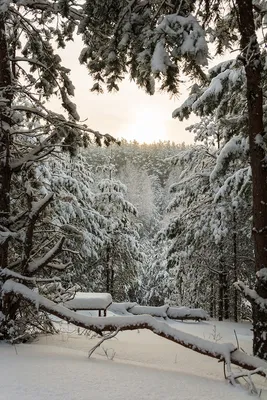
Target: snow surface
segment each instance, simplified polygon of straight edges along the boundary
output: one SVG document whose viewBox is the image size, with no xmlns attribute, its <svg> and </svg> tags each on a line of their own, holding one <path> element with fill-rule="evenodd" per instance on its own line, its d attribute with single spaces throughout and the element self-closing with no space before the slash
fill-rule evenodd
<svg viewBox="0 0 267 400">
<path fill-rule="evenodd" d="M 0 367 L 1 384 L 0 389 L 0 400 L 48 400 L 127 400 L 226 400 L 230 399 L 239 400 L 251 399 L 251 396 L 240 387 L 233 387 L 224 380 L 222 363 L 182 347 L 157 336 L 146 330 L 130 332 L 120 332 L 117 337 L 105 342 L 93 354 L 92 358 L 87 358 L 88 350 L 96 344 L 99 339 L 77 334 L 77 330 L 71 325 L 60 321 L 61 333 L 53 336 L 41 336 L 37 342 L 33 344 L 12 346 L 0 343 L 1 362 Z M 234 330 L 236 330 L 241 347 L 250 350 L 252 336 L 250 324 L 220 323 L 216 322 L 186 323 L 171 321 L 171 326 L 206 339 L 222 342 L 234 340 Z M 263 387 L 262 400 L 267 398 L 266 388 Z M 257 386 L 264 382 L 260 377 Z M 114 355 L 113 361 L 107 358 L 105 351 L 109 358 Z"/>
</svg>

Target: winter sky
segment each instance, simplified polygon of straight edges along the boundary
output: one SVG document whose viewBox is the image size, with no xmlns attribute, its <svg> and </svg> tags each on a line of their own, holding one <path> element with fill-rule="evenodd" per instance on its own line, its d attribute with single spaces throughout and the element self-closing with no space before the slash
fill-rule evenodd
<svg viewBox="0 0 267 400">
<path fill-rule="evenodd" d="M 177 143 L 193 143 L 193 135 L 189 132 L 185 130 L 185 127 L 193 123 L 194 119 L 182 122 L 172 119 L 172 111 L 180 105 L 187 96 L 185 83 L 181 88 L 182 92 L 179 98 L 170 98 L 169 94 L 163 93 L 157 93 L 153 96 L 150 96 L 136 86 L 136 84 L 126 79 L 120 84 L 120 91 L 117 93 L 111 93 L 97 94 L 90 91 L 93 82 L 86 70 L 85 66 L 81 66 L 78 61 L 79 54 L 82 48 L 82 44 L 79 38 L 74 42 L 70 42 L 65 50 L 61 54 L 63 65 L 72 69 L 71 77 L 76 89 L 75 101 L 82 121 L 86 119 L 86 124 L 91 128 L 97 130 L 102 133 L 108 133 L 118 138 L 122 137 L 128 140 L 151 143 L 155 141 L 173 141 Z M 60 111 L 59 106 L 55 104 L 54 107 L 56 111 Z M 190 82 L 186 85 L 190 86 Z"/>
</svg>

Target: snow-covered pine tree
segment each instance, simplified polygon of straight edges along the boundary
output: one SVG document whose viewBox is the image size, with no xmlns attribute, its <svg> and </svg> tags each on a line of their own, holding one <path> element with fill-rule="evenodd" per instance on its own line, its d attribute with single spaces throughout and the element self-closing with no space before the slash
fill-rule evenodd
<svg viewBox="0 0 267 400">
<path fill-rule="evenodd" d="M 162 142 L 150 144 L 140 144 L 136 142 L 130 142 L 122 141 L 121 146 L 99 147 L 95 149 L 91 146 L 84 152 L 88 162 L 92 163 L 96 180 L 100 179 L 98 171 L 100 165 L 105 165 L 106 159 L 112 155 L 112 161 L 116 167 L 116 178 L 120 180 L 127 188 L 126 199 L 135 206 L 138 212 L 137 221 L 141 223 L 139 232 L 140 236 L 139 241 L 146 256 L 138 271 L 137 280 L 138 286 L 134 297 L 132 298 L 142 304 L 162 305 L 169 296 L 168 279 L 168 274 L 166 268 L 165 249 L 153 243 L 153 238 L 160 225 L 163 212 L 168 203 L 168 194 L 169 176 L 171 173 L 176 174 L 174 166 L 170 163 L 169 158 L 178 153 L 182 146 L 167 142 Z"/>
<path fill-rule="evenodd" d="M 48 218 L 51 204 L 54 196 L 53 192 L 42 193 L 36 174 L 35 165 L 63 146 L 73 153 L 78 146 L 93 138 L 100 142 L 102 137 L 98 132 L 94 132 L 83 124 L 78 123 L 79 118 L 75 105 L 69 98 L 74 95 L 74 88 L 68 76 L 70 70 L 62 66 L 60 57 L 55 49 L 55 38 L 62 48 L 71 37 L 75 29 L 78 10 L 74 3 L 72 10 L 65 1 L 36 3 L 31 1 L 0 1 L 0 124 L 0 186 L 1 190 L 0 203 L 0 256 L 1 274 L 0 287 L 9 278 L 14 277 L 32 287 L 34 281 L 33 276 L 43 281 L 48 270 L 62 270 L 69 263 L 53 262 L 62 250 L 65 239 L 63 234 L 59 231 L 49 239 L 48 235 L 39 224 L 40 217 Z M 25 333 L 25 327 L 33 317 L 26 307 L 22 306 L 23 301 L 14 295 L 1 295 L 0 312 L 0 324 L 1 338 L 7 338 Z M 58 96 L 68 116 L 56 114 L 47 107 L 47 102 L 53 95 Z M 108 142 L 113 139 L 107 135 L 102 140 Z M 17 318 L 24 322 L 20 327 L 17 323 Z M 25 318 L 20 318 L 24 314 Z"/>
<path fill-rule="evenodd" d="M 106 36 L 94 36 L 93 40 L 88 39 L 87 46 L 81 54 L 81 61 L 87 64 L 96 81 L 93 90 L 101 90 L 101 82 L 106 82 L 110 90 L 118 88 L 117 84 L 127 70 L 134 80 L 150 94 L 154 93 L 156 77 L 161 80 L 161 88 L 177 94 L 180 70 L 194 75 L 204 82 L 206 78 L 200 67 L 207 63 L 208 48 L 205 38 L 205 34 L 209 35 L 210 41 L 214 42 L 215 54 L 221 54 L 235 46 L 242 49 L 239 59 L 243 63 L 246 86 L 246 99 L 245 106 L 248 112 L 248 123 L 247 127 L 252 178 L 253 216 L 253 232 L 255 256 L 256 283 L 255 290 L 251 292 L 241 283 L 239 287 L 254 305 L 254 353 L 263 358 L 267 357 L 267 343 L 261 339 L 267 335 L 266 308 L 261 306 L 267 298 L 266 272 L 267 212 L 267 193 L 265 189 L 267 177 L 267 170 L 262 160 L 265 160 L 263 110 L 262 72 L 264 64 L 261 59 L 266 49 L 261 47 L 257 38 L 256 31 L 263 26 L 266 20 L 266 9 L 264 1 L 255 3 L 251 0 L 226 0 L 221 2 L 199 1 L 193 2 L 183 1 L 152 1 L 138 2 L 134 0 L 129 3 L 106 2 L 100 8 L 97 0 L 87 4 L 90 26 L 96 26 L 99 22 L 98 17 L 101 10 L 101 21 Z M 86 35 L 88 27 L 80 30 Z M 221 91 L 220 84 L 217 91 Z M 197 19 L 201 21 L 201 26 Z"/>
<path fill-rule="evenodd" d="M 94 200 L 94 176 L 91 170 L 91 166 L 87 162 L 81 152 L 75 156 L 72 156 L 67 152 L 60 154 L 60 159 L 56 158 L 50 158 L 48 162 L 43 162 L 37 169 L 38 180 L 42 183 L 42 191 L 45 195 L 48 192 L 54 192 L 54 198 L 53 206 L 50 211 L 51 215 L 51 227 L 65 235 L 66 239 L 65 247 L 71 252 L 72 268 L 67 270 L 66 276 L 61 277 L 69 280 L 74 284 L 79 285 L 82 290 L 89 291 L 93 290 L 97 284 L 95 274 L 97 277 L 97 271 L 94 266 L 101 248 L 107 238 L 105 235 L 105 228 L 107 221 L 93 208 Z"/>
<path fill-rule="evenodd" d="M 136 220 L 137 213 L 136 209 L 126 198 L 127 187 L 119 181 L 115 176 L 114 165 L 110 164 L 103 167 L 102 178 L 97 185 L 97 191 L 95 195 L 94 204 L 96 210 L 104 217 L 107 222 L 105 228 L 105 236 L 104 243 L 99 253 L 96 265 L 97 270 L 101 273 L 102 281 L 99 289 L 104 290 L 112 294 L 113 298 L 117 301 L 132 300 L 137 287 L 137 282 L 138 270 L 142 261 L 144 261 L 144 254 L 139 243 L 139 236 L 140 224 Z"/>
<path fill-rule="evenodd" d="M 167 199 L 168 195 L 168 179 L 173 170 L 173 167 L 168 159 L 176 154 L 185 146 L 168 142 L 161 142 L 150 144 L 140 144 L 137 142 L 127 142 L 122 139 L 121 146 L 113 145 L 107 148 L 91 146 L 87 149 L 84 155 L 87 161 L 93 167 L 93 171 L 97 171 L 100 165 L 105 165 L 107 157 L 112 156 L 112 162 L 116 168 L 119 180 L 128 187 L 127 199 L 138 209 L 138 217 L 150 236 L 153 236 L 157 228 L 156 227 L 160 219 L 162 214 L 168 203 Z"/>
<path fill-rule="evenodd" d="M 227 175 L 218 173 L 217 178 L 215 178 L 217 164 L 217 151 L 215 147 L 195 146 L 178 154 L 173 160 L 181 166 L 182 172 L 176 183 L 171 186 L 174 196 L 168 208 L 172 213 L 169 223 L 164 231 L 169 243 L 168 265 L 175 284 L 176 290 L 173 291 L 171 301 L 189 305 L 193 298 L 196 306 L 200 306 L 210 310 L 210 313 L 220 319 L 232 317 L 238 318 L 240 313 L 237 309 L 238 299 L 232 285 L 237 279 L 237 268 L 240 276 L 245 278 L 246 282 L 251 282 L 251 271 L 248 267 L 244 270 L 243 266 L 245 258 L 250 261 L 252 255 L 249 251 L 250 225 L 249 219 L 243 217 L 249 215 L 250 208 L 247 202 L 246 192 L 249 188 L 246 181 L 243 186 L 241 182 L 235 186 L 235 190 L 228 191 L 225 186 L 220 188 L 220 184 L 231 180 L 234 173 L 231 169 Z M 194 126 L 194 130 L 205 137 L 206 142 L 209 132 L 212 142 L 217 133 L 211 135 L 211 125 L 205 132 L 202 122 Z M 211 283 L 204 285 L 205 281 Z"/>
<path fill-rule="evenodd" d="M 228 0 L 214 3 L 207 0 L 194 2 L 182 1 L 146 1 L 114 2 L 110 0 L 104 3 L 97 1 L 73 2 L 71 8 L 67 1 L 46 1 L 39 3 L 28 0 L 16 1 L 1 2 L 0 38 L 1 58 L 0 87 L 4 88 L 2 120 L 6 123 L 0 146 L 2 154 L 6 154 L 1 168 L 0 181 L 4 196 L 1 201 L 1 218 L 6 228 L 6 218 L 9 213 L 9 208 L 10 164 L 4 161 L 9 157 L 11 116 L 9 111 L 13 103 L 12 80 L 7 43 L 7 28 L 14 27 L 12 16 L 24 10 L 32 12 L 34 22 L 43 25 L 44 31 L 53 32 L 53 26 L 48 26 L 48 17 L 56 15 L 63 16 L 70 24 L 66 23 L 55 31 L 59 43 L 67 36 L 72 37 L 73 27 L 76 23 L 86 45 L 79 60 L 87 64 L 96 81 L 94 89 L 99 90 L 99 82 L 106 82 L 110 90 L 115 89 L 123 74 L 128 71 L 133 79 L 150 93 L 154 93 L 154 77 L 161 79 L 162 88 L 177 94 L 179 75 L 182 69 L 205 80 L 205 76 L 199 66 L 207 64 L 208 47 L 205 38 L 205 29 L 217 46 L 217 53 L 222 53 L 233 45 L 238 44 L 241 48 L 247 86 L 246 97 L 248 112 L 248 125 L 249 147 L 252 173 L 253 213 L 253 227 L 256 271 L 257 275 L 255 291 L 249 291 L 243 284 L 238 285 L 254 305 L 254 353 L 266 359 L 267 349 L 267 342 L 263 340 L 267 333 L 266 312 L 261 306 L 267 297 L 266 274 L 266 266 L 267 216 L 267 194 L 265 190 L 267 171 L 262 161 L 265 157 L 264 140 L 262 76 L 262 52 L 256 36 L 256 29 L 264 23 L 266 15 L 265 5 L 261 3 L 253 4 L 252 0 L 236 0 L 234 3 Z M 76 118 L 77 114 L 66 97 L 66 90 L 61 90 L 64 106 Z M 1 259 L 7 264 L 8 251 L 7 240 L 1 252 Z M 34 54 L 39 58 L 39 53 L 34 48 Z M 24 15 L 19 19 L 24 21 L 28 17 Z M 43 73 L 50 69 L 45 66 Z M 197 18 L 201 20 L 202 26 L 198 23 Z M 45 88 L 46 82 L 40 79 Z"/>
<path fill-rule="evenodd" d="M 183 105 L 174 111 L 173 116 L 180 119 L 187 118 L 193 112 L 202 117 L 200 123 L 188 128 L 196 134 L 195 139 L 209 145 L 216 144 L 219 148 L 215 165 L 210 177 L 214 193 L 214 200 L 217 204 L 228 202 L 232 205 L 233 213 L 233 223 L 229 225 L 234 245 L 232 249 L 235 255 L 233 263 L 238 271 L 234 275 L 236 280 L 243 277 L 245 282 L 251 284 L 251 270 L 253 255 L 249 240 L 250 234 L 251 209 L 252 197 L 251 189 L 252 177 L 249 158 L 248 117 L 246 102 L 246 82 L 245 69 L 241 59 L 225 61 L 210 69 L 206 82 L 202 86 L 194 85 L 188 98 Z M 265 68 L 262 73 L 262 84 L 263 92 L 266 92 L 266 73 Z M 235 300 L 235 319 L 237 316 L 237 293 L 233 296 Z M 261 62 L 265 63 L 265 52 L 263 51 Z M 253 345 L 257 347 L 256 338 Z M 264 127 L 267 121 L 264 117 Z M 243 215 L 247 216 L 245 221 Z M 244 242 L 248 245 L 243 246 Z"/>
<path fill-rule="evenodd" d="M 129 160 L 119 174 L 120 181 L 126 185 L 127 189 L 127 193 L 126 197 L 136 208 L 138 212 L 138 218 L 143 226 L 141 234 L 143 236 L 148 236 L 152 237 L 158 224 L 159 218 L 160 217 L 157 211 L 155 204 L 155 194 L 152 181 L 145 169 L 140 169 L 134 165 Z"/>
</svg>

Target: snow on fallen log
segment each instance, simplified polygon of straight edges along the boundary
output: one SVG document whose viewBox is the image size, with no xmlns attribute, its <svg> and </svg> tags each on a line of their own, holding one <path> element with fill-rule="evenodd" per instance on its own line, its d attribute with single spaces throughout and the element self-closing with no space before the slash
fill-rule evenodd
<svg viewBox="0 0 267 400">
<path fill-rule="evenodd" d="M 168 318 L 173 319 L 177 319 L 182 320 L 189 319 L 208 320 L 209 316 L 207 312 L 202 309 L 198 308 L 199 309 L 192 309 L 188 307 L 169 307 L 167 310 L 167 314 Z"/>
<path fill-rule="evenodd" d="M 168 305 L 160 306 L 161 307 L 146 306 L 134 305 L 133 307 L 128 310 L 131 314 L 136 315 L 140 315 L 147 314 L 154 317 L 159 317 L 166 318 L 167 316 L 167 310 L 169 307 Z"/>
<path fill-rule="evenodd" d="M 120 303 L 112 302 L 112 304 L 108 307 L 108 311 L 118 315 L 133 315 L 130 313 L 130 309 L 138 304 L 134 302 L 124 302 Z"/>
<path fill-rule="evenodd" d="M 162 306 L 158 307 L 146 306 L 141 306 L 136 303 L 126 302 L 121 303 L 112 303 L 108 308 L 108 310 L 116 314 L 121 315 L 140 315 L 147 314 L 156 317 L 168 318 L 172 319 L 181 320 L 208 320 L 209 316 L 207 312 L 202 309 L 192 309 L 188 307 L 171 307 L 167 305 Z"/>
<path fill-rule="evenodd" d="M 233 344 L 229 343 L 220 344 L 209 341 L 178 330 L 172 327 L 165 322 L 156 320 L 154 317 L 148 315 L 128 316 L 96 317 L 92 317 L 76 314 L 75 312 L 55 303 L 32 291 L 23 284 L 8 280 L 2 287 L 3 297 L 14 294 L 37 306 L 39 310 L 45 311 L 77 326 L 100 333 L 104 331 L 114 331 L 118 330 L 123 331 L 128 330 L 147 329 L 162 337 L 172 341 L 197 352 L 220 360 L 225 360 L 227 364 L 232 363 L 248 370 L 254 370 L 259 368 L 259 374 L 266 376 L 262 369 L 267 369 L 267 363 L 262 360 L 244 353 L 237 349 Z"/>
</svg>

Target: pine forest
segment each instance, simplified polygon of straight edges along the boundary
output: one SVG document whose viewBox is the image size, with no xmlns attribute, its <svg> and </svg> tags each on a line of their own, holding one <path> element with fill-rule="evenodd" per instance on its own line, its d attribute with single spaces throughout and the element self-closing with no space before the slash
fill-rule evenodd
<svg viewBox="0 0 267 400">
<path fill-rule="evenodd" d="M 109 338 L 116 348 L 115 336 L 127 338 L 128 348 L 118 348 L 114 353 L 102 346 L 107 360 L 116 360 L 116 352 L 124 360 L 136 360 L 127 353 L 130 347 L 143 361 L 145 345 L 141 340 L 151 330 L 162 345 L 193 352 L 188 374 L 203 354 L 224 364 L 224 377 L 231 384 L 218 392 L 210 386 L 210 393 L 185 396 L 189 389 L 179 389 L 177 397 L 159 387 L 151 390 L 148 374 L 144 385 L 149 395 L 125 390 L 109 396 L 99 382 L 95 396 L 91 384 L 80 394 L 70 384 L 67 395 L 56 395 L 52 381 L 46 383 L 53 395 L 43 393 L 41 399 L 149 399 L 206 399 L 247 398 L 247 390 L 263 399 L 267 398 L 267 390 L 262 383 L 267 374 L 267 189 L 267 50 L 267 0 L 0 0 L 0 361 L 3 355 L 3 372 L 0 365 L 0 399 L 37 399 L 37 394 L 29 383 L 26 392 L 14 383 L 12 390 L 1 386 L 1 379 L 16 369 L 8 348 L 15 344 L 17 356 L 27 357 L 42 348 L 34 344 L 43 337 L 59 338 L 62 327 L 71 327 L 77 338 L 92 336 L 93 349 L 89 351 L 89 356 Z M 172 115 L 177 133 L 174 140 L 156 140 L 140 142 L 92 128 L 89 117 L 86 121 L 80 119 L 72 77 L 78 75 L 85 70 L 89 80 L 83 84 L 100 102 L 104 92 L 119 96 L 122 83 L 130 81 L 149 97 L 162 92 L 176 99 Z M 62 60 L 62 52 L 68 52 L 68 43 L 74 43 L 80 53 L 76 70 Z M 186 122 L 186 131 L 194 137 L 193 145 L 179 139 L 179 133 Z M 97 382 L 99 376 L 108 377 L 111 366 L 98 364 L 99 374 L 91 372 Z M 199 369 L 206 380 L 212 367 L 199 363 Z M 115 383 L 109 388 L 120 387 L 118 362 L 113 377 Z M 230 339 L 217 331 L 226 327 L 235 333 Z M 136 343 L 135 331 L 140 332 L 140 348 Z M 238 338 L 238 329 L 248 329 Z M 177 364 L 182 365 L 187 358 L 186 354 Z M 205 334 L 208 324 L 213 331 Z M 179 97 L 186 90 L 185 101 Z"/>
</svg>

